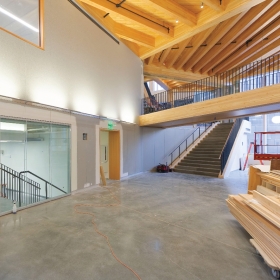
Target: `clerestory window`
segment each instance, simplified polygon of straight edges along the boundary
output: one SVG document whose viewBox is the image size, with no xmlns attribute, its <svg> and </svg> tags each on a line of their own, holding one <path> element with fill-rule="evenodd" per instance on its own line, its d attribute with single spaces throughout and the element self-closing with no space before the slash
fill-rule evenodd
<svg viewBox="0 0 280 280">
<path fill-rule="evenodd" d="M 43 47 L 43 36 L 42 32 L 43 12 L 43 0 L 0 0 L 0 28 L 38 47 Z"/>
</svg>

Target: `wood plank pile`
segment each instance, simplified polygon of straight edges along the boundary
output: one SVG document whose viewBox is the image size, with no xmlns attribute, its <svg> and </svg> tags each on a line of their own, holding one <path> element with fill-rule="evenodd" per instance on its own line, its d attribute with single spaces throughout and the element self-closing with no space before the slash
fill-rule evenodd
<svg viewBox="0 0 280 280">
<path fill-rule="evenodd" d="M 278 194 L 265 188 L 262 186 L 258 186 L 256 190 L 252 191 L 252 194 L 229 195 L 228 199 L 226 200 L 231 213 L 253 238 L 251 242 L 258 250 L 268 265 L 275 270 L 280 270 L 280 199 Z"/>
</svg>

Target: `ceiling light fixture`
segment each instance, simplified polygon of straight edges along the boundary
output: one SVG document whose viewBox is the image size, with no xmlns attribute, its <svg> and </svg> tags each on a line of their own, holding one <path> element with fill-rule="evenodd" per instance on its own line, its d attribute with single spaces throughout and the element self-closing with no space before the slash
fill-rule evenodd
<svg viewBox="0 0 280 280">
<path fill-rule="evenodd" d="M 0 125 L 0 130 L 18 131 L 25 131 L 25 125 L 23 124 L 15 123 L 11 123 L 1 122 Z"/>
<path fill-rule="evenodd" d="M 280 122 L 280 116 L 275 116 L 272 118 L 272 122 L 276 124 L 279 124 Z"/>
<path fill-rule="evenodd" d="M 204 8 L 204 4 L 205 3 L 201 2 L 201 8 Z"/>
<path fill-rule="evenodd" d="M 18 22 L 32 30 L 38 33 L 39 31 L 39 29 L 34 27 L 28 23 L 19 18 L 11 13 L 0 7 L 0 12 L 1 12 L 6 15 Z"/>
<path fill-rule="evenodd" d="M 176 20 L 176 24 L 177 23 L 180 21 Z"/>
</svg>

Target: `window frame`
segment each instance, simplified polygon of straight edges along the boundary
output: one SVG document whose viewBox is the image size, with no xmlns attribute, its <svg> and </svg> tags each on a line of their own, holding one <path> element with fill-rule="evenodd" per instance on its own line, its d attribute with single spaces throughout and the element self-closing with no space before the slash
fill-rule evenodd
<svg viewBox="0 0 280 280">
<path fill-rule="evenodd" d="M 31 44 L 31 45 L 43 50 L 44 50 L 44 0 L 38 0 L 39 2 L 39 43 L 38 45 L 29 41 L 26 39 L 4 28 L 0 26 L 0 30 L 2 30 L 10 34 L 27 43 Z"/>
</svg>

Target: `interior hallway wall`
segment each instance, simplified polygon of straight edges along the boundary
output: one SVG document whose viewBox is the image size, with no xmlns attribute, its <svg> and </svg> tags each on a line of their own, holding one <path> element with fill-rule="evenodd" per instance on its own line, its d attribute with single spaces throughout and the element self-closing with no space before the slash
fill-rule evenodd
<svg viewBox="0 0 280 280">
<path fill-rule="evenodd" d="M 168 155 L 183 141 L 190 135 L 191 135 L 194 130 L 193 126 L 186 126 L 184 127 L 179 127 L 163 129 L 159 128 L 155 128 L 143 127 L 142 130 L 143 162 L 143 171 L 153 170 L 159 163 L 164 164 L 168 161 Z"/>
<path fill-rule="evenodd" d="M 0 51 L 1 55 L 0 66 L 0 95 L 22 99 L 74 110 L 90 114 L 104 116 L 130 122 L 136 122 L 140 111 L 139 101 L 143 93 L 142 78 L 142 61 L 122 43 L 118 44 L 109 37 L 79 11 L 69 1 L 46 0 L 44 4 L 44 33 L 45 49 L 42 50 L 31 45 L 0 29 Z"/>
</svg>

